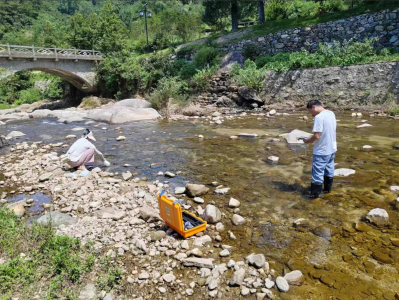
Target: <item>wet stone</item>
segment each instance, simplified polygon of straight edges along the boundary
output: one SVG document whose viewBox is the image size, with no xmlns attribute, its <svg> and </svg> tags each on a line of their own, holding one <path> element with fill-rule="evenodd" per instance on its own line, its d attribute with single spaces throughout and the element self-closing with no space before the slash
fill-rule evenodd
<svg viewBox="0 0 399 300">
<path fill-rule="evenodd" d="M 289 288 L 289 285 L 287 281 L 284 277 L 278 276 L 276 280 L 276 284 L 277 288 L 281 291 L 279 292 L 288 292 Z"/>
<path fill-rule="evenodd" d="M 329 287 L 333 287 L 335 281 L 333 280 L 335 279 L 333 279 L 327 275 L 324 275 L 320 277 L 320 281 Z"/>
<path fill-rule="evenodd" d="M 388 263 L 388 264 L 393 262 L 392 258 L 387 254 L 383 253 L 379 251 L 373 251 L 372 253 L 372 257 L 378 261 L 384 263 Z"/>
</svg>

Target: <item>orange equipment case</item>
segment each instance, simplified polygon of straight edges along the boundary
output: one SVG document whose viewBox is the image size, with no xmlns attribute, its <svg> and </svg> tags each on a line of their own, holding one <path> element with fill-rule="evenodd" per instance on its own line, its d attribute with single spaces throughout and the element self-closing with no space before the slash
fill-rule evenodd
<svg viewBox="0 0 399 300">
<path fill-rule="evenodd" d="M 158 196 L 158 200 L 160 215 L 167 225 L 176 231 L 185 238 L 187 238 L 197 233 L 205 230 L 207 222 L 198 217 L 191 213 L 185 210 L 182 211 L 180 204 L 180 200 L 174 201 L 166 197 L 163 189 L 162 191 Z M 186 229 L 184 225 L 186 222 L 190 222 L 193 227 L 194 228 Z"/>
</svg>

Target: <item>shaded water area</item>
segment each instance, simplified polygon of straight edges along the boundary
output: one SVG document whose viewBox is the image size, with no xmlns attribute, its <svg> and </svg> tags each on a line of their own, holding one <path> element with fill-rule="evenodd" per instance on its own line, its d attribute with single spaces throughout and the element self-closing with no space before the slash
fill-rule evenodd
<svg viewBox="0 0 399 300">
<path fill-rule="evenodd" d="M 264 253 L 268 260 L 273 261 L 271 267 L 281 274 L 292 269 L 299 269 L 306 275 L 306 282 L 301 286 L 292 288 L 288 294 L 281 294 L 281 299 L 395 299 L 395 294 L 399 289 L 399 231 L 398 212 L 392 203 L 399 195 L 390 191 L 390 186 L 399 184 L 399 150 L 393 146 L 399 142 L 399 121 L 380 117 L 376 118 L 363 117 L 374 127 L 356 128 L 361 122 L 361 118 L 351 118 L 349 113 L 337 113 L 338 123 L 338 151 L 336 157 L 337 168 L 350 168 L 356 170 L 356 174 L 346 177 L 335 177 L 332 193 L 315 200 L 309 200 L 305 197 L 311 178 L 311 145 L 306 152 L 304 146 L 291 149 L 279 135 L 295 129 L 311 131 L 313 122 L 310 117 L 306 122 L 298 118 L 304 114 L 266 118 L 262 116 L 245 116 L 227 120 L 221 125 L 211 125 L 203 119 L 191 119 L 187 121 L 150 121 L 119 125 L 98 124 L 86 125 L 81 123 L 61 124 L 49 119 L 33 120 L 10 124 L 0 129 L 1 134 L 15 130 L 22 131 L 31 142 L 55 143 L 60 142 L 71 144 L 71 140 L 63 139 L 70 134 L 80 135 L 83 130 L 73 131 L 76 127 L 90 127 L 97 140 L 96 144 L 112 164 L 107 170 L 120 173 L 127 170 L 153 180 L 170 181 L 171 190 L 188 182 L 207 184 L 216 181 L 221 185 L 231 188 L 228 195 L 220 196 L 209 194 L 204 196 L 205 204 L 214 202 L 226 215 L 222 222 L 237 236 L 237 240 L 230 240 L 226 231 L 223 236 L 223 243 L 235 246 L 230 258 L 241 259 L 252 252 Z M 390 225 L 381 229 L 362 220 L 369 210 L 377 207 L 386 209 L 390 217 Z M 230 221 L 233 211 L 227 205 L 231 196 L 241 201 L 240 214 L 246 218 L 248 225 L 240 227 L 232 226 Z M 259 134 L 258 138 L 232 139 L 228 137 L 242 132 Z M 183 172 L 170 180 L 156 175 L 160 171 Z M 309 226 L 293 227 L 293 221 L 305 217 Z M 280 157 L 279 163 L 271 163 L 266 159 L 272 155 Z M 120 143 L 115 140 L 120 135 L 126 136 L 126 141 Z M 363 145 L 372 145 L 372 149 L 363 150 Z M 200 133 L 205 139 L 198 139 Z M 3 154 L 9 150 L 2 149 Z"/>
</svg>

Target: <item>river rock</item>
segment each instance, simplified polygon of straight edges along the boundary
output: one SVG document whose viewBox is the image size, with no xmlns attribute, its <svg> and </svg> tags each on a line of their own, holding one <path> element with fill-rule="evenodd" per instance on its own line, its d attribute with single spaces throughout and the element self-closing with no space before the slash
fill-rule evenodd
<svg viewBox="0 0 399 300">
<path fill-rule="evenodd" d="M 274 287 L 275 284 L 276 283 L 268 278 L 266 278 L 265 283 L 265 287 L 268 289 L 270 289 Z"/>
<path fill-rule="evenodd" d="M 278 289 L 282 292 L 288 292 L 289 288 L 289 285 L 287 281 L 284 277 L 278 276 L 276 280 L 276 284 Z"/>
<path fill-rule="evenodd" d="M 311 136 L 312 136 L 312 134 L 307 132 L 296 129 L 292 131 L 284 136 L 288 144 L 301 144 L 305 143 L 301 140 L 299 140 L 297 139 L 301 137 L 305 137 L 307 138 Z"/>
<path fill-rule="evenodd" d="M 211 242 L 212 240 L 209 235 L 204 235 L 200 237 L 196 237 L 193 243 L 193 245 L 198 247 L 202 247 L 206 244 Z"/>
<path fill-rule="evenodd" d="M 301 285 L 304 279 L 304 276 L 301 271 L 297 270 L 290 272 L 285 275 L 284 277 L 290 286 L 291 285 Z"/>
<path fill-rule="evenodd" d="M 18 138 L 26 135 L 22 132 L 18 131 L 13 131 L 9 133 L 6 137 L 7 138 Z"/>
<path fill-rule="evenodd" d="M 39 182 L 43 182 L 48 180 L 54 175 L 51 173 L 44 173 L 46 174 L 42 174 L 39 178 Z"/>
<path fill-rule="evenodd" d="M 120 136 L 115 139 L 118 141 L 125 141 L 126 139 L 126 137 L 124 136 Z"/>
<path fill-rule="evenodd" d="M 256 267 L 258 269 L 263 267 L 266 263 L 265 256 L 262 254 L 252 254 L 246 257 L 246 260 L 247 258 L 249 264 Z"/>
<path fill-rule="evenodd" d="M 194 197 L 193 201 L 196 203 L 201 204 L 205 203 L 204 202 L 204 199 L 203 199 L 199 197 Z"/>
<path fill-rule="evenodd" d="M 237 226 L 245 225 L 246 223 L 246 222 L 245 218 L 237 214 L 234 214 L 232 218 L 232 223 Z"/>
<path fill-rule="evenodd" d="M 221 257 L 226 257 L 230 255 L 230 253 L 227 249 L 225 249 L 223 250 L 219 253 L 220 258 Z"/>
<path fill-rule="evenodd" d="M 193 267 L 204 268 L 213 269 L 213 263 L 211 259 L 203 258 L 192 257 L 182 260 L 183 265 L 187 267 Z"/>
<path fill-rule="evenodd" d="M 128 171 L 129 172 L 126 172 L 122 173 L 122 178 L 126 181 L 132 178 L 133 177 L 132 173 Z"/>
<path fill-rule="evenodd" d="M 78 220 L 77 218 L 74 218 L 66 214 L 65 214 L 58 212 L 51 212 L 38 218 L 37 221 L 38 224 L 52 224 L 52 226 L 57 227 L 63 225 L 67 226 L 76 224 Z"/>
<path fill-rule="evenodd" d="M 162 222 L 162 220 L 159 214 L 159 211 L 156 210 L 146 205 L 145 205 L 139 209 L 139 214 L 142 219 L 149 223 L 151 222 L 155 222 L 161 220 Z"/>
<path fill-rule="evenodd" d="M 224 195 L 228 193 L 230 189 L 231 188 L 223 188 L 221 189 L 217 189 L 215 190 L 215 194 L 222 195 Z"/>
<path fill-rule="evenodd" d="M 357 126 L 355 127 L 360 128 L 370 127 L 373 125 L 365 123 Z"/>
<path fill-rule="evenodd" d="M 391 186 L 390 189 L 391 191 L 395 192 L 399 192 L 399 186 Z"/>
<path fill-rule="evenodd" d="M 213 278 L 208 285 L 208 289 L 211 290 L 213 290 L 217 288 L 218 286 L 218 280 L 219 279 Z"/>
<path fill-rule="evenodd" d="M 152 242 L 153 241 L 158 241 L 165 237 L 166 236 L 166 232 L 161 230 L 160 230 L 153 232 L 150 234 Z"/>
<path fill-rule="evenodd" d="M 219 209 L 215 206 L 210 204 L 209 203 L 206 207 L 202 217 L 202 219 L 212 224 L 219 222 L 221 219 L 221 213 Z"/>
<path fill-rule="evenodd" d="M 190 183 L 186 185 L 186 187 L 187 195 L 190 197 L 198 197 L 203 195 L 207 193 L 210 190 L 205 185 L 197 184 L 190 184 Z"/>
<path fill-rule="evenodd" d="M 244 286 L 241 290 L 241 295 L 245 297 L 245 296 L 249 295 L 250 291 L 249 288 L 245 287 Z"/>
<path fill-rule="evenodd" d="M 13 211 L 16 216 L 21 217 L 25 214 L 25 209 L 24 204 L 20 203 L 22 204 L 19 204 L 15 205 L 10 208 L 11 210 L 12 211 Z"/>
<path fill-rule="evenodd" d="M 278 162 L 279 161 L 279 157 L 275 156 L 270 156 L 269 155 L 268 160 L 274 162 Z"/>
<path fill-rule="evenodd" d="M 92 300 L 97 299 L 96 294 L 96 288 L 94 284 L 87 284 L 81 291 L 78 297 L 79 300 Z"/>
<path fill-rule="evenodd" d="M 176 174 L 175 174 L 171 172 L 165 172 L 164 176 L 167 177 L 172 178 L 176 177 Z"/>
<path fill-rule="evenodd" d="M 356 171 L 352 169 L 342 168 L 338 169 L 335 169 L 334 174 L 334 176 L 343 176 L 345 177 L 356 173 Z"/>
<path fill-rule="evenodd" d="M 229 285 L 232 286 L 238 286 L 242 285 L 244 281 L 245 273 L 246 272 L 244 268 L 239 268 L 241 269 L 236 270 L 233 275 L 229 282 Z"/>
<path fill-rule="evenodd" d="M 125 99 L 119 101 L 114 104 L 114 107 L 126 107 L 135 109 L 146 108 L 150 108 L 151 106 L 150 102 L 147 101 L 143 99 Z"/>
<path fill-rule="evenodd" d="M 234 208 L 236 208 L 240 206 L 240 201 L 236 200 L 238 199 L 231 198 L 229 201 L 229 207 Z"/>
<path fill-rule="evenodd" d="M 175 194 L 177 195 L 184 194 L 186 192 L 186 188 L 184 187 L 176 187 L 175 190 Z"/>
<path fill-rule="evenodd" d="M 244 138 L 257 138 L 258 136 L 258 134 L 254 133 L 253 134 L 249 133 L 239 133 L 238 136 Z"/>
<path fill-rule="evenodd" d="M 252 88 L 245 86 L 243 86 L 238 89 L 238 94 L 241 98 L 244 105 L 245 104 L 255 103 L 259 105 L 263 105 L 264 103 L 264 101 L 259 98 L 255 90 Z"/>
<path fill-rule="evenodd" d="M 389 216 L 386 210 L 379 208 L 374 208 L 376 209 L 372 209 L 366 216 L 366 219 L 370 221 L 372 223 L 378 226 L 383 226 L 388 224 L 389 222 Z"/>
</svg>

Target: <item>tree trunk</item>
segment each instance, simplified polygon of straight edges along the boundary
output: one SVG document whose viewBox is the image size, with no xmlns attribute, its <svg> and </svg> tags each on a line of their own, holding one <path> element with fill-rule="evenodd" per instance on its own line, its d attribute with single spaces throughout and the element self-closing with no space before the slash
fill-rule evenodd
<svg viewBox="0 0 399 300">
<path fill-rule="evenodd" d="M 236 31 L 238 28 L 238 2 L 237 0 L 233 0 L 231 3 L 231 15 L 232 27 L 232 31 Z"/>
<path fill-rule="evenodd" d="M 264 2 L 263 0 L 258 0 L 258 12 L 259 20 L 259 24 L 264 24 L 265 20 Z"/>
</svg>

